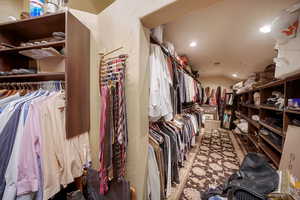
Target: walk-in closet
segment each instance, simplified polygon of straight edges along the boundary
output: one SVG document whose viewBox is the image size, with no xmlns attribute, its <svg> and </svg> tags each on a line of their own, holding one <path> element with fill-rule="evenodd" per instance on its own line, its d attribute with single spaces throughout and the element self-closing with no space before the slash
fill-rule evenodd
<svg viewBox="0 0 300 200">
<path fill-rule="evenodd" d="M 300 152 L 297 148 L 300 140 L 300 33 L 299 27 L 300 13 L 300 0 L 101 0 L 0 0 L 0 200 L 300 200 Z"/>
<path fill-rule="evenodd" d="M 149 66 L 150 70 L 149 113 L 148 199 L 212 200 L 235 199 L 285 199 L 282 188 L 283 182 L 296 178 L 296 182 L 289 187 L 297 189 L 296 185 L 298 173 L 297 156 L 299 152 L 293 144 L 292 140 L 296 139 L 296 130 L 300 131 L 298 121 L 299 108 L 297 90 L 300 70 L 298 66 L 299 44 L 298 24 L 299 20 L 299 1 L 243 1 L 225 0 L 204 8 L 196 9 L 186 14 L 178 14 L 177 18 L 166 23 L 161 16 L 162 23 L 158 23 L 158 16 L 168 12 L 167 8 L 145 17 L 146 25 L 152 26 L 150 34 L 150 49 Z M 191 137 L 186 137 L 186 127 L 189 121 L 183 121 L 179 127 L 180 118 L 187 118 L 187 115 L 199 117 L 191 131 L 187 131 Z M 289 194 L 291 199 L 298 199 L 297 194 Z M 266 173 L 267 177 L 262 177 L 260 173 Z M 169 137 L 174 138 L 170 145 Z M 151 18 L 156 25 L 150 24 Z M 186 76 L 193 82 L 186 81 Z"/>
</svg>

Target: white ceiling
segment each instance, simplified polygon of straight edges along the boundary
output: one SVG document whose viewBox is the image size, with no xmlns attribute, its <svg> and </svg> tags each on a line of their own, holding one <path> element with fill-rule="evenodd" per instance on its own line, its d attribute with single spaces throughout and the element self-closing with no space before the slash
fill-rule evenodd
<svg viewBox="0 0 300 200">
<path fill-rule="evenodd" d="M 266 66 L 272 62 L 272 58 L 275 56 L 274 47 L 275 43 L 270 34 L 263 34 L 259 32 L 259 28 L 266 24 L 270 24 L 274 18 L 278 15 L 281 10 L 299 1 L 297 0 L 224 0 L 213 5 L 208 8 L 193 12 L 170 23 L 166 24 L 165 31 L 165 40 L 172 42 L 175 46 L 176 51 L 180 54 L 187 54 L 194 69 L 199 70 L 201 76 L 205 77 L 214 76 L 224 76 L 232 79 L 232 73 L 237 73 L 239 79 L 246 78 L 252 72 L 262 71 Z M 190 41 L 196 41 L 198 45 L 193 48 L 189 47 Z M 220 65 L 214 65 L 215 62 L 220 62 Z"/>
</svg>

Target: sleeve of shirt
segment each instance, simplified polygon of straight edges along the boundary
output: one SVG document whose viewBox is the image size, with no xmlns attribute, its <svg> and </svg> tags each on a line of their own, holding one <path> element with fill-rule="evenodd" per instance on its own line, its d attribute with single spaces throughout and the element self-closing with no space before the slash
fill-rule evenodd
<svg viewBox="0 0 300 200">
<path fill-rule="evenodd" d="M 17 190 L 17 196 L 22 195 L 31 192 L 36 192 L 38 189 L 38 182 L 39 178 L 37 160 L 37 154 L 40 151 L 38 138 L 35 135 L 35 131 L 40 131 L 39 124 L 39 119 L 34 119 L 34 110 L 32 104 L 30 106 L 27 119 L 25 123 L 24 132 L 21 143 L 22 150 L 20 154 L 18 165 L 18 169 Z"/>
</svg>

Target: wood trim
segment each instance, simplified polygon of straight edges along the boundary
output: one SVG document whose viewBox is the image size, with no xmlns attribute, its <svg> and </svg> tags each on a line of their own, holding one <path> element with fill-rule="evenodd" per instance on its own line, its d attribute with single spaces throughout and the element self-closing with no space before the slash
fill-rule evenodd
<svg viewBox="0 0 300 200">
<path fill-rule="evenodd" d="M 89 29 L 78 20 L 74 15 L 67 11 L 66 16 L 66 58 L 67 56 L 66 64 L 66 76 L 67 84 L 66 89 L 67 109 L 66 116 L 67 138 L 77 136 L 90 130 L 90 33 Z"/>
</svg>

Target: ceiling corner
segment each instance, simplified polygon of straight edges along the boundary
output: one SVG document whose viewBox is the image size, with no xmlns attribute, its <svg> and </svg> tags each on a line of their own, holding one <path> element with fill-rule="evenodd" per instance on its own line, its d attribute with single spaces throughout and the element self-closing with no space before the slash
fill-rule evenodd
<svg viewBox="0 0 300 200">
<path fill-rule="evenodd" d="M 75 9 L 84 11 L 92 13 L 97 14 L 99 13 L 112 4 L 116 0 L 84 0 L 86 1 L 78 0 L 70 0 L 68 4 L 69 7 Z"/>
</svg>

